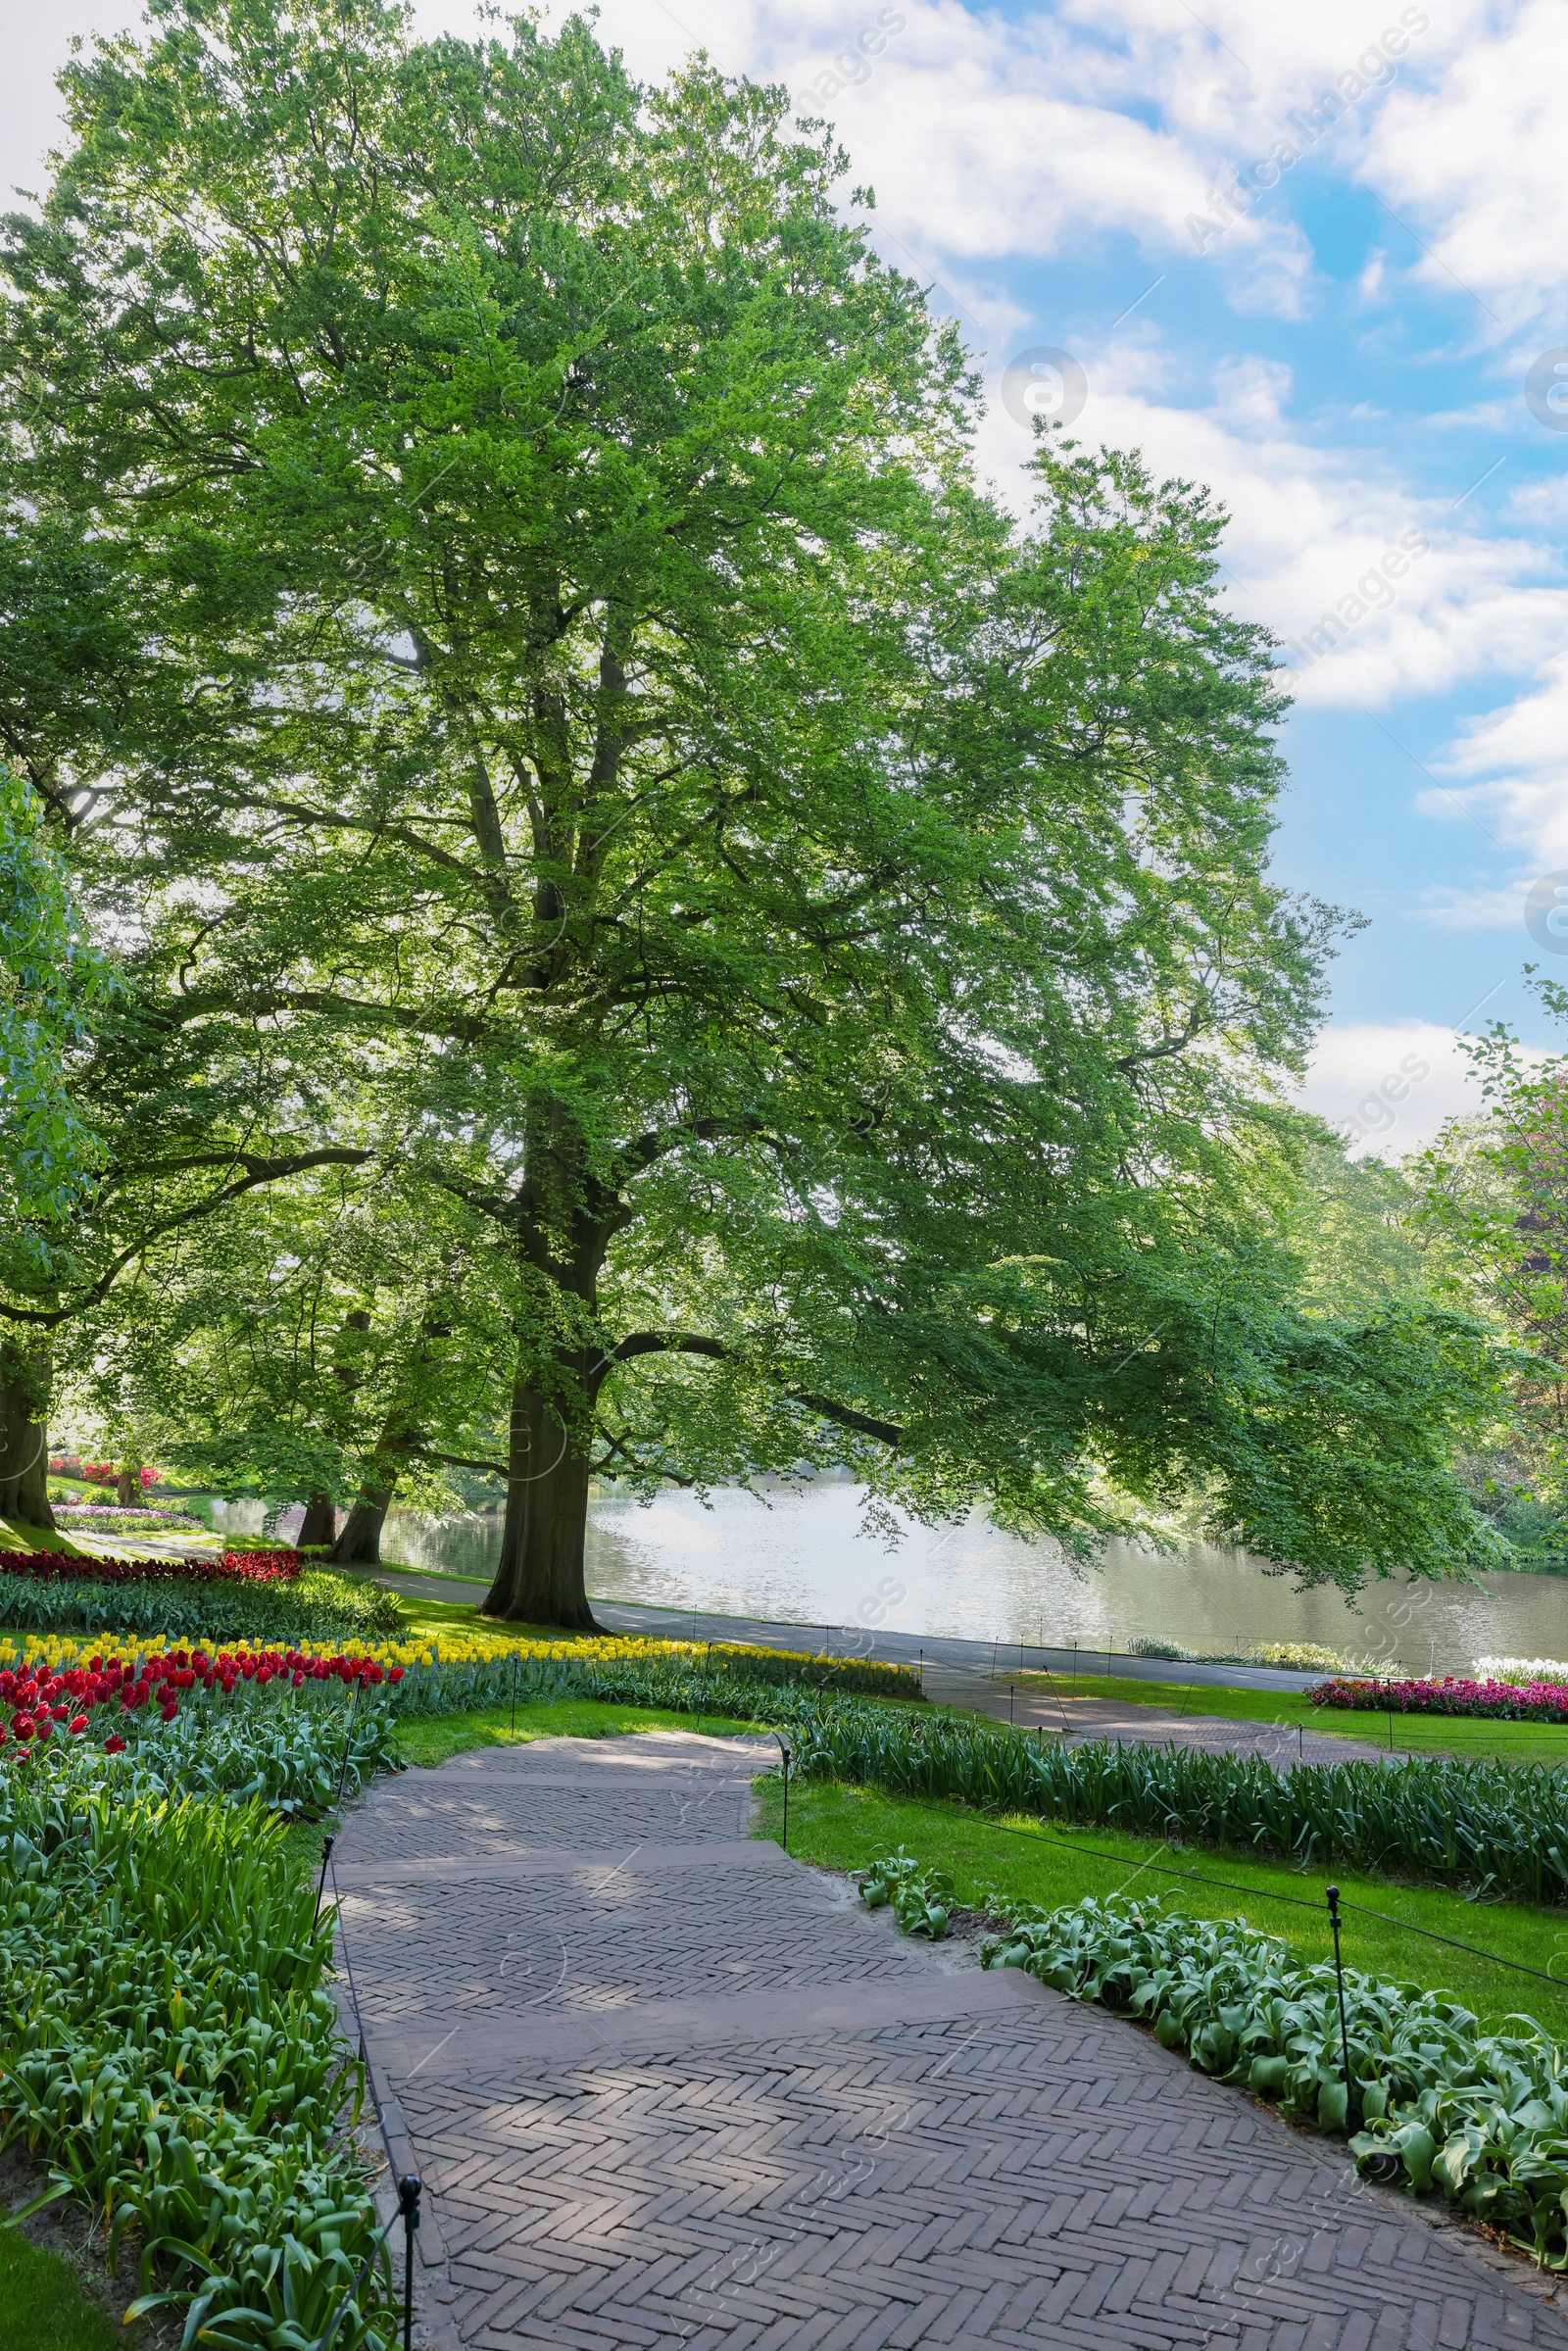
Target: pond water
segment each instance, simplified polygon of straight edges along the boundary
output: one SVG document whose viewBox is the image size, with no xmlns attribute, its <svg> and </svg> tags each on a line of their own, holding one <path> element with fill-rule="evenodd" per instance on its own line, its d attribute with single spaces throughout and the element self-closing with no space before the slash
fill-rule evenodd
<svg viewBox="0 0 1568 2351">
<path fill-rule="evenodd" d="M 1399 1577 L 1370 1587 L 1355 1605 L 1332 1589 L 1303 1592 L 1246 1553 L 1196 1545 L 1170 1558 L 1113 1543 L 1099 1566 L 1075 1571 L 1051 1544 L 1028 1544 L 996 1530 L 982 1516 L 933 1531 L 908 1522 L 896 1548 L 860 1532 L 862 1491 L 845 1480 L 804 1486 L 718 1490 L 708 1506 L 684 1493 L 646 1505 L 612 1495 L 596 1497 L 590 1512 L 588 1590 L 598 1597 L 794 1621 L 1089 1648 L 1152 1636 L 1207 1654 L 1244 1650 L 1263 1641 L 1313 1641 L 1386 1671 L 1466 1671 L 1484 1654 L 1568 1657 L 1568 1578 L 1490 1573 L 1480 1585 L 1427 1585 Z M 499 1511 L 438 1519 L 393 1512 L 382 1544 L 388 1562 L 487 1577 L 500 1551 Z M 259 1532 L 260 1504 L 212 1504 L 214 1527 Z"/>
</svg>

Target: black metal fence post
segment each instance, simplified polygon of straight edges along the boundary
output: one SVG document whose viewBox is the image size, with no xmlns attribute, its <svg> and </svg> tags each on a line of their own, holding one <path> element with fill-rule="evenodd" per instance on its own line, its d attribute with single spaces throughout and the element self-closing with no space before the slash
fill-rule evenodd
<svg viewBox="0 0 1568 2351">
<path fill-rule="evenodd" d="M 344 1749 L 338 1784 L 335 1810 L 340 1814 L 346 1786 L 347 1774 L 352 1754 L 352 1739 L 359 1695 L 362 1688 L 363 1677 L 357 1673 L 355 1678 L 346 1726 Z"/>
<path fill-rule="evenodd" d="M 788 1820 L 791 1751 L 783 1737 L 775 1732 L 773 1736 L 781 1750 L 783 1798 L 782 1848 L 787 1855 L 788 1849 Z"/>
<path fill-rule="evenodd" d="M 1347 2094 L 1347 2120 L 1348 2124 L 1352 2091 L 1341 1944 L 1341 1924 L 1339 1910 L 1339 1889 L 1334 1884 L 1326 1887 L 1327 1903 L 1333 1937 L 1340 2020 L 1341 2024 L 1344 2078 Z"/>
<path fill-rule="evenodd" d="M 335 1836 L 329 1833 L 324 1837 L 320 1874 L 313 1918 L 313 1929 L 318 1921 L 327 1874 L 335 1841 Z"/>
<path fill-rule="evenodd" d="M 421 2182 L 418 2175 L 409 2174 L 399 2180 L 399 2207 L 404 2217 L 405 2232 L 404 2351 L 412 2351 L 412 2327 L 413 2322 L 415 2236 L 418 2225 Z"/>
</svg>

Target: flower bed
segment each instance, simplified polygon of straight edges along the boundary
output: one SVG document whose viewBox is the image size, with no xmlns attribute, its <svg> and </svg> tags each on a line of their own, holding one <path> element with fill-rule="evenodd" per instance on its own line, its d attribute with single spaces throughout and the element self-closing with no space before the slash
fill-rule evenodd
<svg viewBox="0 0 1568 2351">
<path fill-rule="evenodd" d="M 60 1723 L 73 1738 L 97 1731 L 93 1716 L 106 1704 L 126 1713 L 155 1702 L 165 1724 L 177 1716 L 180 1693 L 198 1689 L 207 1695 L 231 1696 L 241 1685 L 254 1682 L 259 1691 L 274 1683 L 299 1690 L 309 1681 L 374 1687 L 403 1680 L 403 1667 L 384 1668 L 370 1657 L 245 1648 L 234 1651 L 174 1650 L 130 1658 L 97 1652 L 86 1662 L 56 1668 L 46 1659 L 20 1659 L 16 1665 L 0 1668 L 0 1700 L 10 1709 L 9 1728 L 14 1761 L 26 1760 L 26 1741 L 46 1739 Z M 6 1743 L 9 1729 L 0 1721 L 0 1748 Z M 126 1744 L 118 1735 L 109 1741 L 111 1751 Z"/>
<path fill-rule="evenodd" d="M 1477 1679 L 1520 1686 L 1536 1684 L 1568 1685 L 1568 1661 L 1545 1658 L 1525 1659 L 1502 1656 L 1487 1656 L 1477 1660 Z"/>
<path fill-rule="evenodd" d="M 609 1636 L 572 1641 L 478 1634 L 388 1644 L 387 1653 L 409 1669 L 398 1702 L 399 1714 L 436 1713 L 497 1705 L 517 1690 L 519 1696 L 571 1696 L 757 1720 L 782 1719 L 796 1704 L 812 1702 L 821 1691 L 921 1701 L 920 1680 L 906 1667 L 726 1644 L 682 1642 L 633 1636 Z"/>
<path fill-rule="evenodd" d="M 109 1646 L 93 1651 L 24 1652 L 0 1643 L 0 1764 L 33 1777 L 40 1762 L 53 1771 L 65 1751 L 119 1757 L 169 1791 L 257 1795 L 282 1814 L 319 1814 L 332 1806 L 340 1780 L 351 1793 L 371 1771 L 394 1760 L 390 1702 L 405 1669 L 363 1654 L 261 1648 L 168 1650 Z"/>
<path fill-rule="evenodd" d="M 69 1525 L 83 1524 L 98 1531 L 112 1533 L 132 1533 L 142 1528 L 152 1532 L 201 1529 L 205 1522 L 190 1513 L 157 1506 L 124 1508 L 110 1504 L 53 1500 L 51 1506 L 58 1524 L 63 1529 Z"/>
<path fill-rule="evenodd" d="M 314 1641 L 342 1644 L 391 1633 L 403 1620 L 397 1599 L 379 1587 L 316 1567 L 292 1551 L 224 1555 L 220 1558 L 107 1560 L 51 1553 L 0 1555 L 0 1627 L 31 1627 L 42 1633 L 115 1630 L 160 1641 L 199 1639 L 207 1642 L 256 1639 L 274 1644 Z"/>
<path fill-rule="evenodd" d="M 1433 1677 L 1384 1682 L 1340 1680 L 1320 1685 L 1309 1693 L 1313 1705 L 1351 1710 L 1546 1721 L 1568 1724 L 1568 1688 L 1552 1681 L 1520 1685 L 1509 1681 Z"/>
<path fill-rule="evenodd" d="M 982 1949 L 982 1965 L 1018 1967 L 1073 1998 L 1098 2000 L 1152 2026 L 1160 2046 L 1184 2052 L 1195 2067 L 1278 2103 L 1291 2118 L 1341 2133 L 1362 2124 L 1349 2142 L 1359 2165 L 1401 2180 L 1413 2193 L 1439 2186 L 1448 2198 L 1548 2268 L 1568 2269 L 1568 2145 L 1562 2122 L 1568 2052 L 1532 2019 L 1517 2017 L 1515 2033 L 1481 2034 L 1475 2015 L 1445 1994 L 1345 1969 L 1345 2029 L 1350 2060 L 1348 2096 L 1335 1968 L 1293 1962 L 1284 1943 L 1238 1919 L 1215 1922 L 1165 1911 L 1158 1898 L 1090 1899 L 1053 1912 L 1021 1911 Z"/>
<path fill-rule="evenodd" d="M 184 2318 L 184 2337 L 258 2351 L 299 2351 L 332 2331 L 333 2351 L 391 2345 L 396 2331 L 387 2264 L 373 2262 L 359 2297 L 351 2290 L 376 2240 L 371 2178 L 351 2134 L 363 2092 L 361 2070 L 341 2035 L 329 1985 L 331 1917 L 313 1922 L 314 1889 L 283 1846 L 280 1826 L 255 1804 L 169 1799 L 165 1788 L 129 1762 L 76 1749 L 42 1771 L 0 1773 L 0 2145 L 21 2144 L 104 2225 L 111 2261 L 123 2258 L 127 2229 L 140 2264 L 142 2293 L 127 2316 L 165 2306 Z"/>
<path fill-rule="evenodd" d="M 433 1641 L 419 1635 L 356 1642 L 354 1658 L 381 1672 L 388 1701 L 397 1717 L 412 1718 L 493 1707 L 512 1698 L 585 1698 L 744 1720 L 787 1722 L 819 1705 L 818 1660 L 735 1648 L 710 1658 L 707 1646 L 626 1636 L 569 1642 L 466 1632 Z M 0 1635 L 0 1669 L 30 1662 L 60 1676 L 72 1671 L 137 1670 L 166 1651 L 167 1643 L 129 1636 L 54 1633 L 39 1639 Z M 318 1665 L 333 1666 L 343 1652 L 342 1642 L 303 1640 L 288 1647 L 289 1671 L 301 1670 L 307 1690 L 318 1685 Z M 227 1642 L 223 1655 L 260 1660 L 272 1654 L 265 1641 Z M 814 1679 L 804 1688 L 787 1680 L 789 1666 L 808 1668 Z M 918 1700 L 918 1681 L 905 1673 L 895 1687 Z M 854 1660 L 838 1661 L 845 1676 L 867 1670 Z M 217 1642 L 199 1644 L 216 1661 Z M 259 1687 L 253 1672 L 245 1686 Z M 886 1708 L 897 1719 L 903 1708 Z"/>
<path fill-rule="evenodd" d="M 303 1562 L 297 1552 L 283 1550 L 269 1552 L 226 1552 L 219 1556 L 173 1559 L 98 1557 L 46 1550 L 33 1552 L 0 1551 L 0 1575 L 29 1578 L 36 1581 L 150 1584 L 172 1581 L 275 1583 L 293 1581 L 300 1575 Z"/>
</svg>

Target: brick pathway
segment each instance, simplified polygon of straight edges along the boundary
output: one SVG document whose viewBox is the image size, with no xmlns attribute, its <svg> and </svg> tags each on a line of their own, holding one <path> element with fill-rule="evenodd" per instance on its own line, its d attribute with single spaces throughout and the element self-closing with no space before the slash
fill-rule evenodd
<svg viewBox="0 0 1568 2351">
<path fill-rule="evenodd" d="M 1394 1753 L 1373 1738 L 1355 1739 L 1313 1731 L 1303 1725 L 1248 1721 L 1158 1707 L 1133 1699 L 1074 1697 L 1031 1687 L 993 1682 L 985 1692 L 966 1686 L 951 1687 L 939 1676 L 927 1676 L 928 1696 L 936 1702 L 968 1709 L 1079 1743 L 1107 1739 L 1125 1744 L 1168 1745 L 1258 1756 L 1279 1770 L 1289 1770 L 1299 1762 L 1335 1765 L 1356 1760 L 1402 1763 L 1407 1753 Z"/>
<path fill-rule="evenodd" d="M 753 1773 L 767 1766 L 770 1744 L 662 1735 L 491 1750 L 378 1785 L 346 1825 L 339 1868 L 344 1922 L 379 2079 L 391 2083 L 427 2187 L 420 2298 L 426 2341 L 483 2351 L 542 2343 L 586 2351 L 861 2351 L 921 2345 L 1235 2346 L 1237 2351 L 1396 2351 L 1473 2345 L 1568 2344 L 1550 2285 L 1425 2206 L 1357 2181 L 1344 2154 L 1192 2070 L 1129 2027 L 1010 1973 L 982 1974 L 963 1954 L 906 1942 L 828 1878 L 747 1837 Z"/>
</svg>

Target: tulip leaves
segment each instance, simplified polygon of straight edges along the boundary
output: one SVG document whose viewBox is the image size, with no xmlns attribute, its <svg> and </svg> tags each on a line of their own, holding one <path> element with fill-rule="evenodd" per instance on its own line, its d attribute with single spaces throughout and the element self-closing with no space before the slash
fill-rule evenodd
<svg viewBox="0 0 1568 2351">
<path fill-rule="evenodd" d="M 1072 1998 L 1096 2000 L 1152 2027 L 1160 2046 L 1187 2054 L 1193 2066 L 1276 2103 L 1294 2120 L 1349 2137 L 1358 2164 L 1374 2177 L 1401 2179 L 1413 2193 L 1438 2188 L 1470 2216 L 1505 2232 L 1516 2245 L 1552 2270 L 1568 2268 L 1568 2052 L 1530 2017 L 1514 2018 L 1511 2033 L 1484 2034 L 1474 2014 L 1441 1993 L 1346 1970 L 1343 1987 L 1350 2081 L 1346 2082 L 1335 1969 L 1293 1962 L 1284 1943 L 1238 1919 L 1211 1921 L 1166 1911 L 1158 1899 L 1121 1898 L 1016 1916 L 982 1948 L 983 1965 L 1020 1968 Z"/>
</svg>

